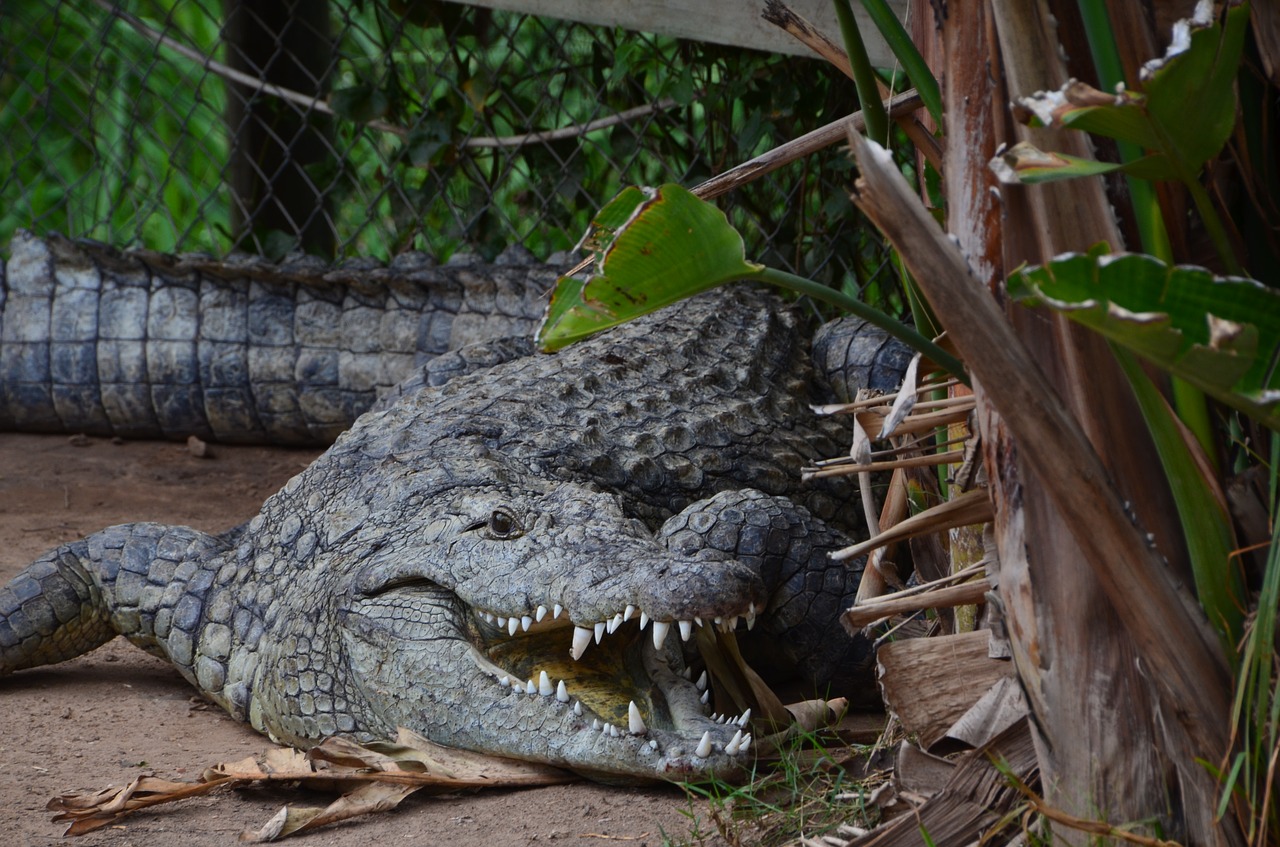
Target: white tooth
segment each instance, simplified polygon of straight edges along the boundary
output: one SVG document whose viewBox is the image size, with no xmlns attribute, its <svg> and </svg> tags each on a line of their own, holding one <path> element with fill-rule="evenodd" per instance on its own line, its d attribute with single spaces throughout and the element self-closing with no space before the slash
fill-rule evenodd
<svg viewBox="0 0 1280 847">
<path fill-rule="evenodd" d="M 594 627 L 594 639 L 596 644 L 600 643 L 607 629 L 607 623 L 602 621 L 595 624 Z"/>
<path fill-rule="evenodd" d="M 740 616 L 735 615 L 730 617 L 725 628 L 726 631 L 731 632 L 737 628 L 740 618 Z"/>
<path fill-rule="evenodd" d="M 497 680 L 500 686 L 505 688 L 509 688 L 511 684 L 509 677 L 504 675 Z"/>
<path fill-rule="evenodd" d="M 493 616 L 487 612 L 482 611 L 479 613 L 481 618 L 487 622 L 493 622 Z"/>
<path fill-rule="evenodd" d="M 610 724 L 609 723 L 608 728 L 609 735 L 612 737 L 620 737 L 621 733 L 619 729 L 616 725 Z"/>
<path fill-rule="evenodd" d="M 592 635 L 591 630 L 579 626 L 575 626 L 571 650 L 571 656 L 575 661 L 581 658 L 591 641 Z"/>
<path fill-rule="evenodd" d="M 703 627 L 703 622 L 701 618 L 696 615 L 693 620 L 695 624 L 699 627 Z"/>
<path fill-rule="evenodd" d="M 748 616 L 753 617 L 755 616 L 757 611 L 754 602 L 749 602 L 748 613 L 747 611 Z"/>
<path fill-rule="evenodd" d="M 704 670 L 696 682 L 695 685 L 699 691 L 705 691 L 707 687 L 707 671 Z"/>
<path fill-rule="evenodd" d="M 702 694 L 700 700 L 704 706 L 705 705 L 708 704 L 711 693 L 711 689 L 706 689 Z"/>
<path fill-rule="evenodd" d="M 541 622 L 547 614 L 548 610 L 545 605 L 540 605 L 537 606 L 534 617 L 537 622 Z"/>
<path fill-rule="evenodd" d="M 687 666 L 680 672 L 684 679 L 689 680 L 691 679 L 691 667 Z"/>
<path fill-rule="evenodd" d="M 592 731 L 599 731 L 601 727 L 598 719 L 593 718 L 592 725 Z"/>
<path fill-rule="evenodd" d="M 623 622 L 622 615 L 619 613 L 607 622 L 607 632 L 610 634 L 614 633 Z"/>
<path fill-rule="evenodd" d="M 519 629 L 520 625 L 520 619 L 513 617 L 508 619 L 507 624 L 509 635 L 514 636 Z"/>
<path fill-rule="evenodd" d="M 735 734 L 725 748 L 725 752 L 730 755 L 737 754 L 742 735 L 742 733 L 739 729 Z"/>
<path fill-rule="evenodd" d="M 656 739 L 651 739 L 648 743 L 649 749 L 656 751 L 658 748 L 658 743 Z"/>
<path fill-rule="evenodd" d="M 749 706 L 737 720 L 738 726 L 744 727 L 748 724 L 751 714 L 751 709 Z"/>
<path fill-rule="evenodd" d="M 506 618 L 501 616 L 496 617 L 496 622 L 499 627 L 506 627 L 507 623 Z"/>
<path fill-rule="evenodd" d="M 707 758 L 711 753 L 711 740 L 709 731 L 705 731 L 695 751 L 694 755 L 700 758 Z"/>
<path fill-rule="evenodd" d="M 554 605 L 552 613 L 553 619 L 558 619 L 563 612 L 563 608 L 561 604 L 557 603 Z"/>
<path fill-rule="evenodd" d="M 723 616 L 716 616 L 713 620 L 713 622 L 717 627 L 722 626 L 723 622 Z"/>
<path fill-rule="evenodd" d="M 622 617 L 623 622 L 628 621 L 635 615 L 636 607 L 632 604 L 628 604 L 625 608 Z"/>
<path fill-rule="evenodd" d="M 532 695 L 537 693 L 538 689 L 533 680 L 529 679 L 526 684 L 525 690 L 527 694 Z"/>
<path fill-rule="evenodd" d="M 573 713 L 577 716 L 582 716 L 582 709 L 580 701 L 575 701 L 573 705 Z"/>
<path fill-rule="evenodd" d="M 639 625 L 642 630 L 648 625 L 650 619 L 646 612 L 642 611 L 640 613 Z"/>
<path fill-rule="evenodd" d="M 532 624 L 533 622 L 532 618 L 526 615 L 521 618 L 520 622 L 520 626 L 523 631 L 527 632 Z"/>
<path fill-rule="evenodd" d="M 749 733 L 744 735 L 739 745 L 739 753 L 746 753 L 753 737 Z"/>
<path fill-rule="evenodd" d="M 679 620 L 678 624 L 680 632 L 681 640 L 686 642 L 691 638 L 693 626 L 692 622 L 687 620 Z"/>
<path fill-rule="evenodd" d="M 670 623 L 662 621 L 653 621 L 652 638 L 655 649 L 661 649 L 670 628 Z"/>
<path fill-rule="evenodd" d="M 541 671 L 539 676 L 538 693 L 543 696 L 550 696 L 555 693 L 555 689 L 552 684 L 546 671 Z"/>
<path fill-rule="evenodd" d="M 715 713 L 713 712 L 710 716 L 710 720 L 717 722 L 719 722 L 719 713 Z"/>
<path fill-rule="evenodd" d="M 629 705 L 628 724 L 629 722 L 629 732 L 634 735 L 643 735 L 647 733 L 647 727 L 643 720 L 639 710 L 633 700 Z"/>
<path fill-rule="evenodd" d="M 556 698 L 559 702 L 568 703 L 570 699 L 567 692 L 567 688 L 564 681 L 560 680 L 557 685 L 555 693 Z"/>
</svg>

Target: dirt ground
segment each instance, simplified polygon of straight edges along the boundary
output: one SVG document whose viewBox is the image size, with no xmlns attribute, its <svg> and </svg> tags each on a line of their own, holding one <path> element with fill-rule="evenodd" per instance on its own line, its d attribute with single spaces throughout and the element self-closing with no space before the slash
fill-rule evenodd
<svg viewBox="0 0 1280 847">
<path fill-rule="evenodd" d="M 118 639 L 86 656 L 48 668 L 31 670 L 0 680 L 0 843 L 17 847 L 60 844 L 116 847 L 233 845 L 242 829 L 262 826 L 286 801 L 322 806 L 329 798 L 300 792 L 252 790 L 184 801 L 137 814 L 112 827 L 66 842 L 44 806 L 55 794 L 120 786 L 144 772 L 171 779 L 194 779 L 207 765 L 237 760 L 269 747 L 269 742 L 202 700 L 169 666 Z M 46 550 L 118 522 L 155 521 L 219 532 L 253 516 L 264 499 L 317 455 L 316 451 L 213 446 L 211 458 L 194 458 L 184 444 L 135 442 L 0 433 L 0 580 L 7 580 Z M 298 845 L 439 844 L 492 847 L 554 842 L 558 845 L 602 847 L 616 841 L 634 847 L 689 840 L 694 815 L 706 829 L 706 813 L 673 787 L 630 789 L 577 785 L 407 800 L 398 810 L 357 820 L 293 839 Z"/>
</svg>

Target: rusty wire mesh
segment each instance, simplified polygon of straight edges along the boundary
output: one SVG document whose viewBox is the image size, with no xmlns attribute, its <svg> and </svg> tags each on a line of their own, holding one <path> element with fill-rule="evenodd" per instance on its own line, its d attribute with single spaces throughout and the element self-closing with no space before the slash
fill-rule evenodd
<svg viewBox="0 0 1280 847">
<path fill-rule="evenodd" d="M 443 257 L 463 248 L 489 256 L 518 241 L 543 257 L 574 244 L 594 211 L 624 185 L 678 182 L 689 186 L 850 110 L 850 86 L 821 63 L 549 19 L 423 0 L 332 0 L 328 3 L 179 0 L 66 2 L 27 0 L 0 8 L 0 245 L 18 226 L 170 251 L 249 251 L 274 256 L 299 247 L 332 258 L 359 255 L 383 258 L 412 247 Z M 858 221 L 848 198 L 849 167 L 840 151 L 832 150 L 787 167 L 718 201 L 745 236 L 749 257 L 859 291 L 890 276 L 883 246 Z M 553 139 L 528 135 L 559 130 Z"/>
</svg>

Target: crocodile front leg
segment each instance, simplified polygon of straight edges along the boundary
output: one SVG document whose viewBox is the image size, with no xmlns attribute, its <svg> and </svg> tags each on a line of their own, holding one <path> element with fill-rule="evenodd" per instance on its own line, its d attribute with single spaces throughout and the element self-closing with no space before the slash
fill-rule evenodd
<svg viewBox="0 0 1280 847">
<path fill-rule="evenodd" d="M 100 646 L 120 633 L 150 653 L 172 661 L 187 679 L 211 694 L 221 689 L 228 652 L 220 647 L 217 630 L 206 619 L 206 595 L 215 581 L 214 557 L 225 545 L 220 539 L 187 527 L 171 527 L 149 522 L 115 526 L 49 552 L 0 589 L 0 675 L 73 658 Z M 230 630 L 224 625 L 226 640 L 229 650 Z"/>
<path fill-rule="evenodd" d="M 856 706 L 872 705 L 879 698 L 871 673 L 874 657 L 871 641 L 860 635 L 851 637 L 840 624 L 840 613 L 853 604 L 866 557 L 846 563 L 831 560 L 830 554 L 851 542 L 841 533 L 790 500 L 751 489 L 727 491 L 693 504 L 667 520 L 659 532 L 659 540 L 681 556 L 689 556 L 700 550 L 711 549 L 726 554 L 758 574 L 769 598 L 750 637 L 743 637 L 742 647 L 758 668 L 788 669 L 816 693 L 845 696 Z"/>
</svg>

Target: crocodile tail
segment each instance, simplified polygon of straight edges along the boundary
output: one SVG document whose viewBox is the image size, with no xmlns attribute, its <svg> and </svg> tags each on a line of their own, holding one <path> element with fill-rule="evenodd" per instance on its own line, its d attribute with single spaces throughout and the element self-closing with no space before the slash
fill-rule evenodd
<svg viewBox="0 0 1280 847">
<path fill-rule="evenodd" d="M 88 652 L 122 634 L 151 653 L 171 659 L 187 677 L 193 678 L 193 643 L 204 616 L 204 594 L 213 580 L 202 567 L 182 563 L 200 561 L 197 551 L 208 553 L 222 544 L 218 539 L 189 528 L 140 523 L 113 527 L 48 552 L 0 589 L 0 675 L 67 660 Z"/>
<path fill-rule="evenodd" d="M 513 255 L 506 264 L 437 266 L 417 254 L 401 256 L 383 268 L 363 261 L 335 267 L 307 258 L 280 265 L 243 257 L 225 261 L 194 255 L 177 257 L 146 251 L 119 251 L 104 245 L 52 236 L 42 239 L 20 229 L 9 244 L 10 258 L 0 266 L 0 431 L 77 432 L 94 435 L 183 440 L 192 435 L 222 442 L 328 445 L 380 396 L 440 353 L 494 337 L 530 334 L 544 306 L 540 294 L 555 281 L 556 268 Z"/>
</svg>

